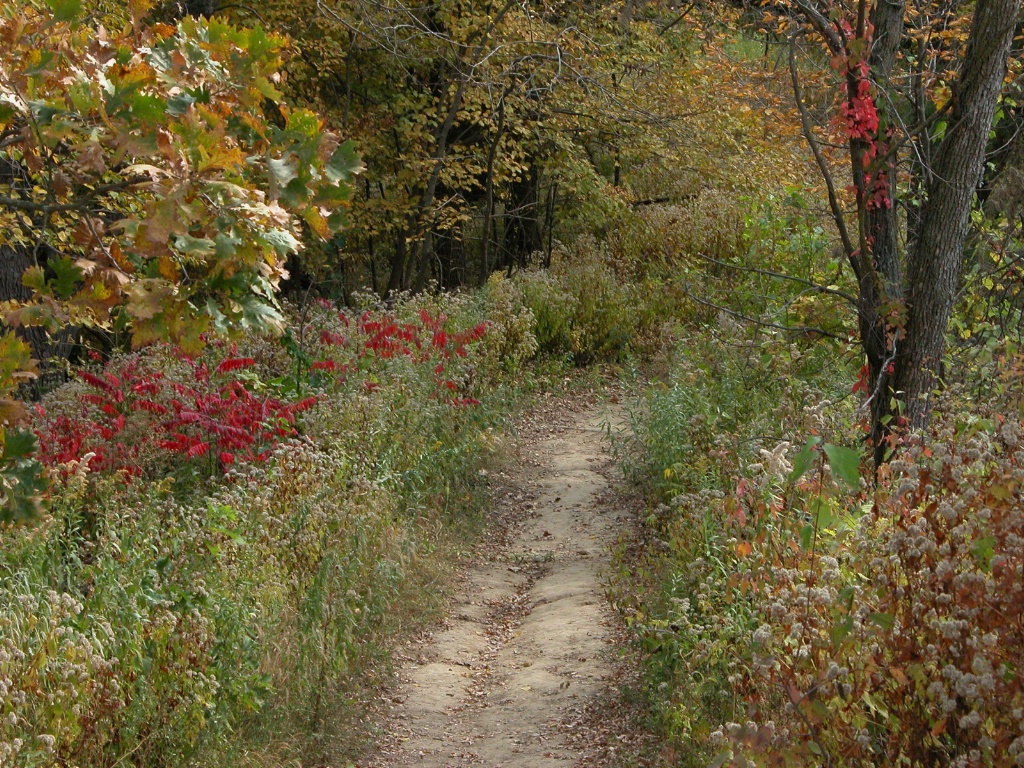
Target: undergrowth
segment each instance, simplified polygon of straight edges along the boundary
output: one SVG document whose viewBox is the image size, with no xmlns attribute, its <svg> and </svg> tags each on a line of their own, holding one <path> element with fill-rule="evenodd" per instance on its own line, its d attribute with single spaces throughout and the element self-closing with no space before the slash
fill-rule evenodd
<svg viewBox="0 0 1024 768">
<path fill-rule="evenodd" d="M 765 274 L 738 280 L 754 249 L 790 233 L 796 251 L 815 243 L 798 208 L 779 218 L 734 195 L 714 195 L 666 209 L 619 212 L 618 231 L 555 248 L 551 269 L 493 276 L 477 294 L 408 296 L 386 304 L 362 295 L 359 310 L 341 310 L 319 301 L 296 311 L 283 339 L 211 340 L 199 355 L 159 346 L 95 363 L 35 409 L 33 428 L 54 481 L 46 517 L 39 524 L 3 529 L 0 569 L 0 766 L 326 765 L 344 763 L 361 753 L 368 703 L 385 674 L 389 648 L 405 629 L 438 607 L 451 562 L 479 531 L 486 494 L 481 471 L 500 449 L 503 420 L 544 369 L 560 381 L 570 366 L 651 360 L 674 373 L 637 414 L 637 443 L 623 455 L 631 475 L 669 503 L 650 518 L 664 552 L 648 568 L 670 585 L 634 610 L 632 622 L 650 649 L 651 672 L 667 692 L 658 711 L 681 741 L 704 728 L 682 681 L 691 659 L 707 684 L 698 698 L 726 712 L 716 681 L 729 667 L 727 646 L 681 633 L 688 605 L 699 605 L 706 624 L 742 636 L 757 626 L 757 613 L 742 600 L 731 600 L 734 619 L 720 623 L 709 575 L 734 569 L 715 509 L 748 459 L 802 434 L 789 418 L 833 387 L 828 354 L 803 329 L 747 338 L 719 303 L 742 298 L 742 311 L 780 326 L 825 312 L 824 298 L 782 291 L 781 306 L 765 300 L 777 279 Z M 716 325 L 725 343 L 713 347 L 687 331 L 700 323 Z M 697 494 L 692 513 L 681 514 L 684 495 Z M 712 571 L 672 568 L 691 559 Z"/>
<path fill-rule="evenodd" d="M 830 363 L 836 352 L 718 327 L 716 340 L 703 335 L 686 339 L 666 383 L 654 385 L 634 415 L 634 441 L 619 447 L 626 470 L 655 500 L 646 523 L 647 553 L 633 569 L 633 598 L 622 605 L 645 663 L 647 691 L 673 765 L 1004 766 L 1024 764 L 1024 697 L 1020 600 L 1024 557 L 1020 494 L 1022 431 L 1019 413 L 967 398 L 968 388 L 950 387 L 937 404 L 931 431 L 905 437 L 896 459 L 880 469 L 875 485 L 858 474 L 861 416 L 848 392 L 855 372 Z M 988 373 L 1003 383 L 1017 376 L 1012 361 Z"/>
<path fill-rule="evenodd" d="M 452 558 L 477 534 L 486 495 L 479 472 L 498 453 L 504 415 L 529 384 L 522 367 L 536 349 L 531 326 L 514 321 L 526 309 L 509 306 L 490 324 L 497 296 L 427 296 L 353 313 L 318 304 L 298 314 L 284 342 L 253 337 L 234 344 L 212 341 L 199 356 L 162 346 L 96 364 L 36 408 L 34 428 L 54 480 L 46 518 L 35 525 L 5 528 L 0 576 L 0 765 L 139 766 L 333 764 L 359 754 L 364 705 L 386 670 L 387 649 L 402 632 L 439 605 Z"/>
</svg>

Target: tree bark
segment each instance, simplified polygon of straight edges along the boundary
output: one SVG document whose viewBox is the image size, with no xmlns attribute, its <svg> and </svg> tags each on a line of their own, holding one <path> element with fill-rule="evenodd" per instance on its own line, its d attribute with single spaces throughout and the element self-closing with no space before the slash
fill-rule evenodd
<svg viewBox="0 0 1024 768">
<path fill-rule="evenodd" d="M 395 234 L 393 255 L 392 253 L 388 284 L 385 295 L 389 297 L 402 291 L 406 286 L 406 265 L 408 252 L 406 232 L 404 229 Z"/>
<path fill-rule="evenodd" d="M 854 40 L 871 42 L 868 64 L 873 91 L 883 96 L 875 105 L 881 118 L 874 136 L 855 136 L 849 143 L 852 176 L 857 191 L 858 243 L 849 238 L 843 214 L 832 201 L 833 212 L 858 283 L 859 331 L 868 364 L 871 412 L 871 438 L 876 466 L 887 460 L 895 427 L 925 428 L 931 412 L 931 393 L 939 382 L 947 327 L 962 279 L 964 246 L 971 206 L 982 171 L 995 108 L 1006 75 L 1010 48 L 1022 0 L 977 0 L 951 106 L 947 111 L 945 136 L 935 148 L 928 134 L 928 105 L 920 76 L 911 76 L 910 113 L 916 127 L 907 133 L 916 150 L 911 161 L 911 190 L 919 190 L 923 201 L 919 210 L 907 205 L 906 265 L 902 263 L 896 188 L 898 156 L 891 143 L 901 132 L 896 127 L 898 90 L 890 87 L 900 49 L 906 39 L 905 0 L 875 0 L 867 26 L 867 0 L 859 0 Z M 834 54 L 856 61 L 849 35 L 808 0 L 792 0 Z M 871 200 L 871 185 L 881 172 L 888 176 L 890 207 Z M 852 65 L 847 70 L 847 94 L 863 84 L 863 75 Z M 803 112 L 804 130 L 831 190 L 831 179 L 816 150 L 815 142 Z M 894 413 L 893 397 L 903 402 L 903 414 Z M 799 85 L 794 71 L 794 92 L 800 105 Z M 918 58 L 926 53 L 918 42 Z"/>
<path fill-rule="evenodd" d="M 40 377 L 23 394 L 34 397 L 63 382 L 66 377 L 66 362 L 72 352 L 79 331 L 77 327 L 69 326 L 63 328 L 52 337 L 42 327 L 18 327 L 15 333 L 31 347 L 32 355 L 39 363 Z M 27 268 L 37 263 L 28 249 L 2 245 L 0 249 L 0 301 L 26 302 L 32 298 L 32 291 L 22 284 L 22 276 Z M 6 327 L 0 322 L 0 328 Z"/>
<path fill-rule="evenodd" d="M 866 267 L 860 276 L 859 299 L 860 334 L 875 395 L 871 402 L 872 429 L 870 438 L 874 445 L 880 445 L 887 432 L 891 410 L 888 389 L 891 382 L 889 365 L 893 360 L 893 348 L 897 334 L 892 310 L 902 302 L 904 295 L 904 278 L 899 236 L 898 208 L 893 187 L 897 178 L 897 156 L 890 148 L 885 132 L 891 119 L 891 107 L 876 104 L 880 117 L 877 151 L 882 157 L 874 162 L 870 170 L 874 175 L 885 174 L 889 186 L 888 205 L 869 205 L 866 196 L 872 191 L 863 186 L 863 172 L 861 168 L 861 198 L 858 202 L 858 214 L 861 219 L 860 249 L 868 257 L 862 260 Z M 904 32 L 905 2 L 883 0 L 874 4 L 870 16 L 874 34 L 868 65 L 877 90 L 888 91 Z M 852 161 L 856 174 L 861 163 L 856 153 L 865 151 L 867 147 L 855 146 L 863 142 L 852 142 L 853 154 Z"/>
<path fill-rule="evenodd" d="M 504 133 L 505 121 L 505 96 L 509 93 L 508 89 L 499 100 L 497 122 L 493 139 L 488 150 L 485 184 L 486 195 L 482 231 L 482 242 L 479 281 L 480 286 L 485 284 L 490 275 L 492 265 L 491 258 L 491 225 L 494 215 L 495 203 L 494 194 L 495 190 L 494 179 L 494 171 L 497 152 Z"/>
<path fill-rule="evenodd" d="M 907 323 L 896 363 L 895 394 L 906 403 L 905 419 L 910 427 L 921 428 L 927 425 L 931 409 L 930 396 L 936 385 L 945 348 L 945 335 L 962 277 L 963 250 L 971 206 L 984 165 L 985 153 L 997 100 L 1005 79 L 1015 22 L 1021 7 L 1020 0 L 978 0 L 944 139 L 936 152 L 922 212 L 919 236 L 915 249 L 907 257 Z"/>
</svg>

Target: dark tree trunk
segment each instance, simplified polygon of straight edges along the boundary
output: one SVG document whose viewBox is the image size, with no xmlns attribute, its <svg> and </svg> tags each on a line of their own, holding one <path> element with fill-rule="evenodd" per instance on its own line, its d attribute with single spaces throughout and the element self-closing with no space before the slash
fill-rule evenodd
<svg viewBox="0 0 1024 768">
<path fill-rule="evenodd" d="M 52 338 L 42 327 L 21 327 L 16 329 L 17 335 L 31 347 L 33 357 L 39 361 L 39 377 L 22 395 L 34 397 L 66 381 L 67 362 L 74 348 L 79 329 L 75 327 L 64 327 Z M 22 276 L 28 267 L 35 265 L 36 260 L 26 249 L 0 246 L 0 301 L 26 302 L 32 298 L 32 291 L 22 284 Z"/>
<path fill-rule="evenodd" d="M 962 257 L 971 206 L 984 164 L 986 146 L 996 104 L 1007 70 L 1008 56 L 1021 0 L 978 0 L 945 137 L 936 152 L 922 212 L 919 236 L 914 251 L 908 255 L 907 276 L 908 287 L 906 332 L 897 358 L 895 388 L 898 396 L 906 402 L 906 417 L 911 428 L 926 426 L 930 413 L 929 397 L 936 385 L 945 348 L 945 333 L 962 277 Z"/>
<path fill-rule="evenodd" d="M 866 142 L 851 142 L 851 159 L 855 175 L 860 173 L 862 196 L 857 202 L 861 220 L 859 249 L 869 257 L 861 261 L 866 265 L 860 276 L 859 295 L 859 321 L 861 338 L 867 361 L 870 381 L 874 383 L 874 397 L 871 403 L 872 421 L 871 443 L 878 445 L 883 441 L 890 417 L 890 365 L 893 361 L 893 347 L 898 334 L 893 310 L 903 301 L 904 283 L 899 237 L 898 207 L 892 186 L 897 178 L 896 158 L 884 136 L 878 136 L 877 153 L 882 156 L 871 164 L 870 171 L 877 180 L 883 174 L 889 189 L 887 205 L 869 204 L 871 189 L 864 186 L 861 154 L 868 148 Z M 874 30 L 874 39 L 868 64 L 873 80 L 880 90 L 888 89 L 903 36 L 905 4 L 901 2 L 878 2 L 873 7 L 870 20 Z M 884 132 L 890 110 L 880 108 L 880 133 Z"/>
<path fill-rule="evenodd" d="M 430 227 L 425 233 L 415 252 L 419 255 L 416 264 L 416 271 L 415 280 L 412 286 L 412 290 L 417 293 L 425 289 L 431 278 L 436 276 L 433 271 L 436 264 L 435 242 L 436 238 L 434 228 Z"/>
<path fill-rule="evenodd" d="M 510 200 L 504 239 L 506 252 L 509 256 L 509 264 L 521 267 L 525 266 L 533 253 L 543 250 L 544 244 L 539 217 L 538 194 L 539 180 L 539 167 L 537 161 L 531 161 L 529 174 L 511 185 Z"/>
<path fill-rule="evenodd" d="M 385 295 L 391 296 L 405 289 L 406 285 L 406 268 L 408 253 L 406 234 L 403 230 L 395 234 L 394 248 L 387 287 Z"/>
<path fill-rule="evenodd" d="M 488 151 L 485 184 L 486 195 L 482 231 L 482 242 L 479 284 L 484 285 L 489 277 L 492 268 L 491 249 L 492 239 L 491 232 L 495 206 L 494 166 L 498 149 L 504 132 L 505 118 L 505 104 L 504 97 L 498 103 L 498 117 L 494 136 Z"/>
<path fill-rule="evenodd" d="M 933 151 L 926 121 L 928 105 L 920 76 L 910 75 L 909 113 L 918 125 L 907 138 L 914 146 L 911 188 L 923 191 L 920 212 L 907 205 L 906 270 L 901 262 L 895 186 L 897 156 L 888 143 L 897 130 L 894 101 L 900 97 L 899 90 L 890 86 L 900 48 L 906 42 L 903 1 L 876 0 L 870 15 L 873 38 L 868 62 L 873 88 L 882 95 L 875 102 L 881 117 L 875 137 L 850 139 L 850 159 L 853 182 L 858 191 L 858 243 L 851 242 L 842 212 L 835 203 L 831 177 L 821 159 L 803 109 L 804 130 L 829 186 L 832 209 L 858 284 L 859 329 L 870 375 L 871 433 L 876 466 L 886 460 L 894 427 L 926 427 L 931 411 L 930 395 L 939 382 L 947 327 L 962 279 L 964 246 L 971 206 L 983 168 L 995 106 L 1006 76 L 1010 47 L 1022 0 L 977 0 L 943 139 Z M 848 59 L 847 95 L 863 84 L 851 43 L 870 40 L 865 16 L 868 0 L 860 0 L 854 41 L 809 1 L 793 0 L 835 55 Z M 890 208 L 871 200 L 872 185 L 882 172 L 888 175 Z M 894 398 L 904 403 L 902 419 L 893 410 Z M 799 83 L 794 71 L 794 90 L 800 104 Z"/>
</svg>

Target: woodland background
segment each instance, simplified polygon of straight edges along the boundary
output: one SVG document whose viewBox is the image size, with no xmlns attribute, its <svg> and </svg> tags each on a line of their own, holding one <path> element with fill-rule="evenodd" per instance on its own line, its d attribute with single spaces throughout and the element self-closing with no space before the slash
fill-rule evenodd
<svg viewBox="0 0 1024 768">
<path fill-rule="evenodd" d="M 1024 765 L 1021 288 L 1024 161 L 1020 2 L 768 3 L 289 0 L 243 4 L 35 0 L 0 4 L 0 294 L 3 304 L 0 616 L 0 765 L 329 765 L 356 758 L 365 746 L 368 693 L 387 673 L 389 644 L 439 610 L 438 589 L 482 526 L 487 491 L 480 470 L 500 459 L 508 415 L 573 371 L 604 365 L 634 390 L 633 437 L 615 445 L 628 478 L 650 499 L 640 545 L 609 586 L 644 671 L 641 694 L 663 749 L 635 759 L 670 765 Z"/>
</svg>

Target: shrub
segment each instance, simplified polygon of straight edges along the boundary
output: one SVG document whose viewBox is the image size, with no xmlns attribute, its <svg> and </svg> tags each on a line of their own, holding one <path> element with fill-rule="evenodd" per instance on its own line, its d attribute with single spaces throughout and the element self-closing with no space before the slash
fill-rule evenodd
<svg viewBox="0 0 1024 768">
<path fill-rule="evenodd" d="M 23 530 L 7 548 L 7 572 L 0 591 L 6 624 L 0 674 L 5 684 L 0 742 L 14 765 L 34 765 L 42 760 L 112 767 L 128 753 L 143 765 L 185 765 L 205 744 L 224 740 L 244 710 L 255 705 L 264 686 L 252 648 L 256 625 L 240 585 L 223 584 L 216 551 L 232 539 L 207 510 L 176 505 L 161 488 L 125 487 L 111 478 L 88 481 L 83 470 L 53 504 L 51 517 L 37 530 Z"/>
<path fill-rule="evenodd" d="M 1024 656 L 1020 607 L 1024 594 L 1024 521 L 1019 512 L 1024 447 L 1019 419 L 980 422 L 943 417 L 929 439 L 916 438 L 884 471 L 872 504 L 864 509 L 842 497 L 831 500 L 818 477 L 775 510 L 748 501 L 742 507 L 751 518 L 742 538 L 751 541 L 749 572 L 767 606 L 748 646 L 748 662 L 737 670 L 737 694 L 753 705 L 747 712 L 758 728 L 731 729 L 738 764 L 764 744 L 766 719 L 775 720 L 770 740 L 774 753 L 791 764 L 817 764 L 824 759 L 835 765 L 1024 765 L 1024 686 L 1020 677 Z M 786 553 L 781 544 L 800 540 L 798 526 L 813 520 L 816 535 Z M 759 542 L 750 535 L 764 520 L 781 516 L 776 531 Z M 779 711 L 767 710 L 768 691 L 786 703 Z"/>
<path fill-rule="evenodd" d="M 539 351 L 550 356 L 564 356 L 572 353 L 574 317 L 577 309 L 577 298 L 564 287 L 562 280 L 548 270 L 533 270 L 517 275 L 514 282 L 527 309 L 533 317 L 534 323 L 533 329 Z"/>
<path fill-rule="evenodd" d="M 79 385 L 64 388 L 36 408 L 35 430 L 40 442 L 40 458 L 47 467 L 86 461 L 92 471 L 115 471 L 155 478 L 184 465 L 208 475 L 224 470 L 237 461 L 264 461 L 275 442 L 297 434 L 296 418 L 316 402 L 312 397 L 290 402 L 260 389 L 260 382 L 253 374 L 255 358 L 239 356 L 236 348 L 214 345 L 197 359 L 172 346 L 158 347 L 148 352 L 118 357 L 100 370 L 79 372 Z"/>
<path fill-rule="evenodd" d="M 570 353 L 576 365 L 585 365 L 597 361 L 619 360 L 626 353 L 637 331 L 636 297 L 629 286 L 618 279 L 613 269 L 604 260 L 604 248 L 592 238 L 584 237 L 571 248 L 560 249 L 549 272 L 533 271 L 519 277 L 525 303 L 535 317 L 535 332 L 540 350 L 555 355 Z"/>
<path fill-rule="evenodd" d="M 781 334 L 745 329 L 725 317 L 717 329 L 718 339 L 694 331 L 678 340 L 667 382 L 652 385 L 632 414 L 633 439 L 617 447 L 628 477 L 653 493 L 660 502 L 667 502 L 680 493 L 696 493 L 704 490 L 729 491 L 745 460 L 786 437 L 793 439 L 805 428 L 817 433 L 841 429 L 843 411 L 820 406 L 823 395 L 830 403 L 845 398 L 844 363 L 834 358 L 834 346 L 823 344 L 807 348 L 783 338 Z"/>
<path fill-rule="evenodd" d="M 499 272 L 495 272 L 489 279 L 481 294 L 483 314 L 490 319 L 489 331 L 480 348 L 480 357 L 485 365 L 493 369 L 499 368 L 509 375 L 521 374 L 525 364 L 534 357 L 540 347 L 541 323 L 538 319 L 535 302 L 526 301 L 524 282 L 508 280 Z"/>
<path fill-rule="evenodd" d="M 208 346 L 200 357 L 188 357 L 167 346 L 112 359 L 48 398 L 37 423 L 55 479 L 48 518 L 36 526 L 4 529 L 0 601 L 0 765 L 48 764 L 170 766 L 307 760 L 324 764 L 341 761 L 355 750 L 360 692 L 407 615 L 439 601 L 437 590 L 417 586 L 437 574 L 436 551 L 452 545 L 452 531 L 466 531 L 480 505 L 479 470 L 493 450 L 494 403 L 503 397 L 502 382 L 530 341 L 515 323 L 488 325 L 480 302 L 466 298 L 428 297 L 355 314 L 320 305 L 310 309 L 280 349 L 266 339 Z"/>
<path fill-rule="evenodd" d="M 648 489 L 656 505 L 646 521 L 651 552 L 634 570 L 642 575 L 638 596 L 627 607 L 627 616 L 645 660 L 651 705 L 669 741 L 678 748 L 681 765 L 704 765 L 717 755 L 708 739 L 719 723 L 741 718 L 743 701 L 733 684 L 741 650 L 758 624 L 758 599 L 747 582 L 738 581 L 736 538 L 729 525 L 736 479 L 747 475 L 750 462 L 775 465 L 786 458 L 786 446 L 808 430 L 830 435 L 842 424 L 842 410 L 803 405 L 831 392 L 837 401 L 842 398 L 843 376 L 851 377 L 829 348 L 800 346 L 777 335 L 749 331 L 727 321 L 717 327 L 718 339 L 695 333 L 680 340 L 666 383 L 653 385 L 632 415 L 633 438 L 616 446 L 628 477 Z M 780 440 L 784 443 L 781 455 L 775 449 Z"/>
<path fill-rule="evenodd" d="M 609 230 L 607 241 L 609 259 L 620 276 L 633 282 L 640 282 L 649 277 L 663 279 L 686 269 L 702 269 L 707 265 L 700 257 L 709 257 L 724 261 L 740 259 L 747 253 L 749 202 L 731 193 L 706 188 L 681 203 L 644 206 L 622 212 Z"/>
<path fill-rule="evenodd" d="M 755 373 L 738 371 L 738 348 L 721 347 L 717 360 L 681 358 L 674 387 L 652 393 L 639 417 L 636 446 L 626 455 L 634 472 L 658 478 L 653 487 L 668 501 L 649 517 L 654 546 L 645 566 L 651 592 L 630 606 L 630 620 L 646 656 L 653 705 L 685 764 L 981 766 L 1024 764 L 1021 603 L 1024 566 L 1024 523 L 1019 513 L 1024 441 L 1020 419 L 978 409 L 969 417 L 950 394 L 937 408 L 933 432 L 907 438 L 897 459 L 880 471 L 874 491 L 856 476 L 856 453 L 822 441 L 851 442 L 851 416 L 827 401 L 811 400 L 824 387 L 782 383 L 797 361 L 777 346 L 766 345 L 746 358 L 767 377 L 765 386 L 753 387 Z"/>
</svg>

